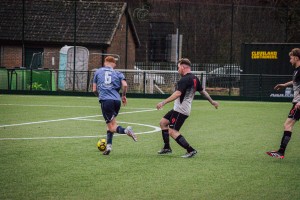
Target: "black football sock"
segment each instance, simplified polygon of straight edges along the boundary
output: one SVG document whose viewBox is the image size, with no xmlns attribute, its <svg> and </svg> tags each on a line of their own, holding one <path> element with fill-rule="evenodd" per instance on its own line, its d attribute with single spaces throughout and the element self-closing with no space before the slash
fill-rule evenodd
<svg viewBox="0 0 300 200">
<path fill-rule="evenodd" d="M 125 130 L 122 126 L 118 126 L 116 130 L 117 133 L 121 134 L 125 134 Z"/>
<path fill-rule="evenodd" d="M 280 149 L 277 151 L 279 152 L 283 154 L 284 154 L 287 146 L 291 138 L 291 136 L 292 132 L 288 131 L 284 131 L 284 132 L 281 142 Z"/>
<path fill-rule="evenodd" d="M 164 143 L 164 149 L 170 149 L 170 143 L 168 129 L 164 130 L 162 130 L 162 136 Z"/>
<path fill-rule="evenodd" d="M 195 151 L 194 150 L 185 139 L 182 135 L 180 135 L 175 139 L 178 144 L 189 152 Z"/>
<path fill-rule="evenodd" d="M 112 144 L 113 137 L 113 133 L 108 130 L 107 133 L 107 144 Z"/>
</svg>

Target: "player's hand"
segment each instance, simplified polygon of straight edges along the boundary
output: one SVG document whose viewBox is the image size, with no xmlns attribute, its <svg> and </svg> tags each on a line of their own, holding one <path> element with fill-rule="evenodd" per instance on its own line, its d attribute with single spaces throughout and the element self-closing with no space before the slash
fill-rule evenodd
<svg viewBox="0 0 300 200">
<path fill-rule="evenodd" d="M 215 101 L 214 102 L 213 100 L 211 104 L 217 109 L 218 109 L 219 105 L 219 103 Z"/>
<path fill-rule="evenodd" d="M 157 110 L 163 109 L 161 108 L 165 105 L 164 101 L 161 102 L 156 105 Z"/>
<path fill-rule="evenodd" d="M 284 84 L 277 84 L 274 88 L 275 90 L 279 90 L 286 87 L 285 86 Z"/>
<path fill-rule="evenodd" d="M 126 106 L 127 104 L 127 100 L 126 96 L 122 96 L 122 100 L 123 106 Z"/>
</svg>

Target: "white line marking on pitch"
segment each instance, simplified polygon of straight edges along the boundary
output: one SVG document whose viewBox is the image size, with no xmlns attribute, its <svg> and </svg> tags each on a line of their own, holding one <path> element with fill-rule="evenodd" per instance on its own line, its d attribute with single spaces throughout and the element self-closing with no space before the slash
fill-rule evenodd
<svg viewBox="0 0 300 200">
<path fill-rule="evenodd" d="M 6 127 L 10 127 L 26 125 L 38 124 L 52 122 L 64 121 L 69 120 L 73 120 L 89 118 L 98 117 L 103 116 L 101 115 L 92 115 L 94 116 L 77 117 L 71 118 L 67 118 L 51 120 L 46 120 L 34 122 L 28 122 L 16 124 L 0 125 L 0 128 Z M 125 114 L 129 114 L 143 112 L 147 112 L 154 111 L 157 109 L 151 109 L 147 110 L 141 110 L 137 111 L 125 112 L 119 113 L 119 115 Z"/>
<path fill-rule="evenodd" d="M 0 104 L 0 106 L 15 106 L 32 107 L 50 107 L 67 108 L 100 108 L 100 106 L 71 106 L 63 105 L 65 106 L 61 105 L 41 105 L 33 104 L 35 105 L 29 104 Z M 130 109 L 141 110 L 150 109 L 148 108 L 132 108 L 124 107 L 121 109 Z"/>
<path fill-rule="evenodd" d="M 34 122 L 30 122 L 18 124 L 4 125 L 0 126 L 0 128 L 3 127 L 7 127 L 18 126 L 27 125 L 44 123 L 61 121 L 70 120 L 81 120 L 97 122 L 104 122 L 104 120 L 96 120 L 88 119 L 86 118 L 90 118 L 102 116 L 103 115 L 92 115 L 94 116 L 77 117 L 73 118 L 69 118 L 53 120 L 49 120 Z M 73 136 L 47 137 L 42 137 L 22 138 L 0 138 L 0 141 L 9 140 L 33 140 L 52 139 L 68 139 L 87 138 L 92 138 L 103 137 L 106 135 L 96 135 L 94 136 Z M 146 124 L 136 123 L 130 122 L 126 122 L 118 121 L 118 123 L 123 123 L 149 127 L 154 129 L 154 130 L 142 132 L 134 133 L 137 134 L 145 134 L 157 132 L 161 130 L 159 127 Z M 120 115 L 123 114 L 127 114 L 143 112 L 155 111 L 157 109 L 151 109 L 149 110 L 142 110 L 138 111 L 126 112 L 119 113 Z M 122 136 L 125 134 L 117 134 L 114 136 Z"/>
<path fill-rule="evenodd" d="M 63 107 L 68 108 L 81 108 L 79 107 L 86 108 L 96 108 L 99 106 L 70 106 L 54 105 L 39 105 L 35 104 L 37 105 L 23 104 L 0 104 L 0 106 L 17 106 L 32 107 L 55 107 L 62 108 L 60 107 L 65 108 Z"/>
<path fill-rule="evenodd" d="M 134 134 L 143 134 L 156 132 L 162 130 L 159 127 L 147 124 L 135 123 L 131 122 L 117 121 L 117 123 L 131 124 L 133 125 L 144 126 L 152 128 L 154 128 L 154 130 L 145 132 L 137 133 Z M 98 120 L 82 119 L 76 119 L 78 120 L 91 121 L 96 122 L 100 122 L 98 121 L 104 122 L 104 120 Z"/>
<path fill-rule="evenodd" d="M 36 140 L 53 139 L 74 139 L 89 138 L 93 138 L 104 137 L 107 135 L 96 135 L 94 136 L 62 136 L 44 137 L 40 137 L 22 138 L 0 138 L 0 141 L 9 140 Z M 118 121 L 118 123 L 123 123 L 136 125 L 140 126 L 144 126 L 149 127 L 154 129 L 154 130 L 142 132 L 134 133 L 137 134 L 147 134 L 157 132 L 161 130 L 159 127 L 146 124 L 136 123 L 128 122 L 124 122 Z M 100 122 L 104 122 L 104 120 L 97 120 L 81 119 L 77 119 L 75 120 L 80 120 Z M 123 136 L 127 134 L 125 134 L 116 134 L 113 136 Z"/>
</svg>

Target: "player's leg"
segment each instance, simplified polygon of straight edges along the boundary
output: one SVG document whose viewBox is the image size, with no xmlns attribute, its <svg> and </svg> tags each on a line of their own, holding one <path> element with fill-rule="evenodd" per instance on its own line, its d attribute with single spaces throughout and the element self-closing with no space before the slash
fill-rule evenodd
<svg viewBox="0 0 300 200">
<path fill-rule="evenodd" d="M 106 122 L 107 128 L 107 144 L 106 149 L 103 153 L 103 155 L 109 155 L 112 149 L 113 132 L 114 133 L 115 133 L 117 124 L 115 118 L 114 104 L 113 100 L 102 100 L 101 103 L 101 108 L 103 116 Z"/>
<path fill-rule="evenodd" d="M 107 126 L 107 144 L 106 149 L 103 153 L 103 155 L 109 155 L 112 149 L 112 145 L 113 135 L 116 131 L 116 127 L 117 125 L 116 121 L 114 117 L 110 117 L 109 120 L 106 120 Z M 109 116 L 111 115 L 106 115 Z"/>
<path fill-rule="evenodd" d="M 106 148 L 107 154 L 104 155 L 108 155 L 109 153 L 112 149 L 112 144 L 113 136 L 114 132 L 113 132 L 108 129 L 107 132 L 107 147 Z"/>
<path fill-rule="evenodd" d="M 109 130 L 107 130 L 107 145 L 112 145 L 113 135 L 114 133 Z"/>
<path fill-rule="evenodd" d="M 281 142 L 280 147 L 281 148 L 277 151 L 283 154 L 284 155 L 286 148 L 291 138 L 292 132 L 292 130 L 296 122 L 297 121 L 291 118 L 287 118 L 287 119 L 284 124 L 284 131 Z"/>
<path fill-rule="evenodd" d="M 169 122 L 168 118 L 169 118 L 168 116 L 170 112 L 168 112 L 160 121 L 160 125 L 162 133 L 163 143 L 164 141 L 164 146 L 159 152 L 158 150 L 158 154 L 167 154 L 172 153 L 171 146 L 170 148 L 169 132 L 168 128 Z"/>
<path fill-rule="evenodd" d="M 120 102 L 119 105 L 113 100 L 103 100 L 105 101 L 101 101 L 101 107 L 103 116 L 106 122 L 108 131 L 115 133 L 125 134 L 124 130 L 125 130 L 122 126 L 118 127 L 115 117 L 116 118 L 120 109 L 120 104 L 121 106 Z"/>
<path fill-rule="evenodd" d="M 123 128 L 122 126 L 118 125 L 115 119 L 115 117 L 112 121 L 111 127 L 110 130 L 117 133 L 122 134 L 126 134 L 130 137 L 136 142 L 137 141 L 137 137 L 133 131 L 131 126 L 126 127 L 128 128 Z"/>
<path fill-rule="evenodd" d="M 187 150 L 187 153 L 183 156 L 181 157 L 188 158 L 193 157 L 193 156 L 198 153 L 197 152 L 187 141 L 184 136 L 177 131 L 178 130 L 172 129 L 170 127 L 169 132 L 170 136 L 183 148 Z"/>
<path fill-rule="evenodd" d="M 105 151 L 104 150 L 103 155 L 109 155 L 112 148 L 113 131 L 111 131 L 111 120 L 112 118 L 110 109 L 108 109 L 110 106 L 111 102 L 107 100 L 102 100 L 100 101 L 101 107 L 101 109 L 103 117 L 104 118 L 107 125 L 107 140 L 106 138 L 107 143 Z"/>
<path fill-rule="evenodd" d="M 118 134 L 117 129 L 118 126 L 114 115 L 111 116 L 113 116 L 107 124 L 107 127 L 110 132 L 115 133 L 117 132 Z"/>
<path fill-rule="evenodd" d="M 162 131 L 162 136 L 164 143 L 164 149 L 171 149 L 170 147 L 169 132 L 168 128 L 169 122 L 170 121 L 164 118 L 162 118 L 160 122 L 160 126 Z"/>
<path fill-rule="evenodd" d="M 119 112 L 121 106 L 121 102 L 119 101 L 112 101 L 114 100 L 110 101 L 109 100 L 110 104 L 108 105 L 106 105 L 106 112 L 107 117 L 109 120 L 108 124 L 107 122 L 108 128 L 112 133 L 126 134 L 130 137 L 135 141 L 137 141 L 137 137 L 134 133 L 131 126 L 126 127 L 128 128 L 124 128 L 116 123 L 116 118 Z"/>
<path fill-rule="evenodd" d="M 280 145 L 280 147 L 278 151 L 272 151 L 266 152 L 269 156 L 278 158 L 283 159 L 284 157 L 286 148 L 291 138 L 293 128 L 295 124 L 300 118 L 300 111 L 295 109 L 295 103 L 289 113 L 288 117 L 285 122 L 284 125 L 284 130 Z"/>
<path fill-rule="evenodd" d="M 115 128 L 116 124 L 115 119 L 113 119 L 107 123 L 107 144 L 106 149 L 103 153 L 103 155 L 109 155 L 112 149 L 112 145 L 113 135 L 115 131 Z"/>
<path fill-rule="evenodd" d="M 175 111 L 172 114 L 170 121 L 169 130 L 169 135 L 182 147 L 187 150 L 187 153 L 183 156 L 181 157 L 188 158 L 193 157 L 197 152 L 187 141 L 185 138 L 179 131 L 182 126 L 187 118 L 189 117 L 187 116 L 182 114 Z"/>
</svg>

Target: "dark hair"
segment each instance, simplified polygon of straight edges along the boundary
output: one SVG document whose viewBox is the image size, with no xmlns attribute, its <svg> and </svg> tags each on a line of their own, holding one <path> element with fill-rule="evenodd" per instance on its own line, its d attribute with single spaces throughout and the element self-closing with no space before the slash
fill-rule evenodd
<svg viewBox="0 0 300 200">
<path fill-rule="evenodd" d="M 189 59 L 185 58 L 182 58 L 178 60 L 178 64 L 184 64 L 190 66 L 191 66 L 191 63 Z"/>
<path fill-rule="evenodd" d="M 299 58 L 300 60 L 300 49 L 298 48 L 294 48 L 294 50 L 293 48 L 289 54 L 289 56 L 295 56 Z"/>
</svg>

